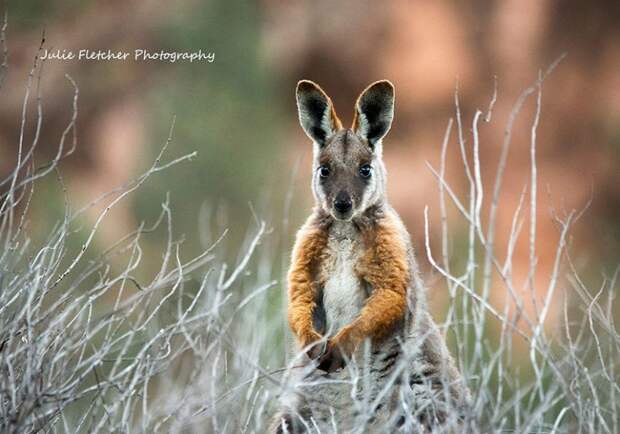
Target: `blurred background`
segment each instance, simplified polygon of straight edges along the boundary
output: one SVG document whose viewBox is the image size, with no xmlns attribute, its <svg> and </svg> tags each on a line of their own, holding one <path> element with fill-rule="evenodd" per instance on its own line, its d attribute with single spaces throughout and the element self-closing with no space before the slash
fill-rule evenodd
<svg viewBox="0 0 620 434">
<path fill-rule="evenodd" d="M 566 57 L 544 84 L 537 157 L 539 173 L 537 297 L 544 295 L 560 233 L 551 215 L 592 203 L 574 229 L 571 241 L 577 264 L 594 283 L 616 269 L 620 253 L 620 3 L 616 1 L 537 0 L 408 2 L 328 1 L 299 2 L 179 1 L 170 9 L 153 0 L 51 1 L 20 0 L 2 5 L 8 10 L 7 38 L 9 62 L 0 105 L 0 172 L 4 178 L 15 165 L 26 80 L 45 31 L 45 48 L 58 49 L 207 51 L 215 53 L 215 62 L 45 61 L 41 82 L 43 120 L 36 162 L 42 163 L 54 157 L 62 132 L 71 118 L 73 88 L 64 76 L 68 73 L 80 88 L 76 151 L 60 164 L 73 209 L 132 179 L 149 167 L 166 138 L 174 116 L 176 120 L 169 156 L 198 151 L 197 158 L 152 179 L 111 213 L 97 233 L 96 248 L 103 249 L 132 230 L 139 222 L 155 220 L 169 192 L 176 238 L 184 238 L 183 255 L 192 256 L 210 244 L 217 233 L 214 228 L 230 227 L 226 248 L 233 260 L 257 213 L 278 235 L 276 274 L 282 273 L 295 231 L 313 206 L 309 178 L 312 148 L 297 123 L 294 89 L 299 78 L 315 80 L 329 93 L 344 124 L 351 123 L 355 97 L 370 82 L 387 77 L 396 85 L 396 120 L 384 146 L 389 176 L 389 197 L 411 232 L 430 290 L 431 305 L 439 312 L 446 297 L 424 254 L 424 206 L 430 206 L 432 246 L 439 252 L 438 186 L 426 162 L 438 168 L 442 139 L 449 119 L 455 116 L 455 91 L 457 84 L 467 144 L 471 145 L 471 122 L 476 109 L 486 110 L 497 81 L 497 99 L 491 123 L 481 125 L 481 162 L 486 191 L 491 189 L 508 115 L 519 94 L 564 52 Z M 499 251 L 505 251 L 514 211 L 529 176 L 529 143 L 536 98 L 530 98 L 516 122 L 498 218 Z M 37 187 L 30 224 L 32 233 L 43 237 L 63 213 L 63 191 L 57 182 L 44 182 Z M 463 194 L 467 187 L 454 128 L 448 147 L 447 179 Z M 521 235 L 515 254 L 515 281 L 527 279 L 528 261 L 527 236 Z M 146 264 L 159 262 L 165 235 L 149 237 L 145 255 Z M 468 229 L 464 226 L 451 238 L 451 256 L 458 259 Z M 30 103 L 26 140 L 34 136 L 36 104 Z M 86 223 L 93 223 L 102 208 L 91 209 Z M 274 306 L 279 306 L 282 287 L 274 291 Z M 501 303 L 506 295 L 492 293 L 493 303 Z M 450 207 L 450 218 L 458 217 Z"/>
</svg>

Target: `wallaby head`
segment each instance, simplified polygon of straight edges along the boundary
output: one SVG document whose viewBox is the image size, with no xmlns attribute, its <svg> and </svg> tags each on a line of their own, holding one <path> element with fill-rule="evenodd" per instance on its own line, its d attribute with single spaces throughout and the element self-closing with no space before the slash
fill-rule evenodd
<svg viewBox="0 0 620 434">
<path fill-rule="evenodd" d="M 380 204 L 385 200 L 386 188 L 386 171 L 382 159 L 382 140 L 389 130 L 392 122 L 394 110 L 394 87 L 387 79 L 373 83 L 360 94 L 355 105 L 353 127 L 345 129 L 337 116 L 331 100 L 323 90 L 314 82 L 303 80 L 298 83 L 296 94 L 299 118 L 302 127 L 313 142 L 313 170 L 312 189 L 318 205 L 337 220 L 350 220 L 361 215 L 370 207 Z"/>
</svg>

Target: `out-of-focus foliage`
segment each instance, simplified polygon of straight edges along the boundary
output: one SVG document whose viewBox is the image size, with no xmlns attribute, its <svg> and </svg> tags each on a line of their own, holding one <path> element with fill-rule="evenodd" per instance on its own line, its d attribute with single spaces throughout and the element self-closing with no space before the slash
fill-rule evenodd
<svg viewBox="0 0 620 434">
<path fill-rule="evenodd" d="M 153 198 L 168 188 L 176 192 L 172 200 L 179 227 L 196 231 L 203 222 L 198 221 L 201 205 L 207 205 L 211 212 L 223 206 L 226 220 L 231 228 L 244 227 L 250 214 L 250 201 L 262 213 L 272 211 L 262 206 L 268 191 L 275 204 L 287 190 L 274 182 L 293 170 L 285 165 L 285 150 L 279 133 L 282 129 L 281 107 L 274 91 L 275 83 L 271 80 L 268 67 L 260 56 L 258 35 L 260 14 L 255 3 L 234 2 L 211 2 L 200 8 L 184 8 L 167 23 L 158 36 L 162 48 L 172 50 L 181 47 L 189 51 L 214 51 L 216 56 L 215 62 L 204 66 L 186 63 L 167 67 L 147 94 L 149 106 L 155 108 L 148 116 L 150 150 L 156 149 L 156 139 L 164 134 L 173 115 L 177 118 L 174 145 L 185 151 L 199 150 L 192 169 L 152 184 L 136 203 L 137 210 L 147 210 L 151 216 L 155 210 Z M 233 230 L 230 235 L 239 241 L 245 234 Z M 191 243 L 199 240 L 194 237 L 189 238 Z"/>
</svg>

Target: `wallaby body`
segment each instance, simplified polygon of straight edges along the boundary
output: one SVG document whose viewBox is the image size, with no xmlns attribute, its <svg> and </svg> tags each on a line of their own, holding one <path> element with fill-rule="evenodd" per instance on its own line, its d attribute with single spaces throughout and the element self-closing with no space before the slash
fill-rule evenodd
<svg viewBox="0 0 620 434">
<path fill-rule="evenodd" d="M 328 96 L 314 83 L 302 80 L 297 86 L 297 101 L 301 126 L 313 141 L 313 192 L 317 203 L 312 214 L 298 233 L 288 279 L 288 320 L 304 362 L 289 378 L 292 389 L 283 395 L 284 410 L 275 420 L 280 432 L 333 431 L 371 431 L 400 430 L 406 432 L 430 431 L 444 428 L 452 432 L 462 418 L 469 394 L 462 381 L 440 333 L 427 312 L 424 293 L 407 230 L 396 212 L 389 206 L 386 196 L 386 172 L 382 159 L 382 139 L 389 130 L 393 116 L 394 88 L 388 81 L 376 82 L 365 90 L 356 101 L 354 122 L 351 129 L 343 129 Z"/>
</svg>

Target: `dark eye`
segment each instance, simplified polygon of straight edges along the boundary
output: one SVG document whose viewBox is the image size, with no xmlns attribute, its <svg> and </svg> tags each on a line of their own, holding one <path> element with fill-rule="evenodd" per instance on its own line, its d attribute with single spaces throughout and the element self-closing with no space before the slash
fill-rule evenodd
<svg viewBox="0 0 620 434">
<path fill-rule="evenodd" d="M 319 174 L 321 178 L 326 178 L 329 176 L 330 172 L 330 170 L 328 166 L 326 165 L 321 165 L 319 168 Z"/>
<path fill-rule="evenodd" d="M 372 173 L 372 167 L 368 164 L 363 164 L 359 169 L 359 173 L 362 178 L 370 178 L 370 177 Z"/>
</svg>

